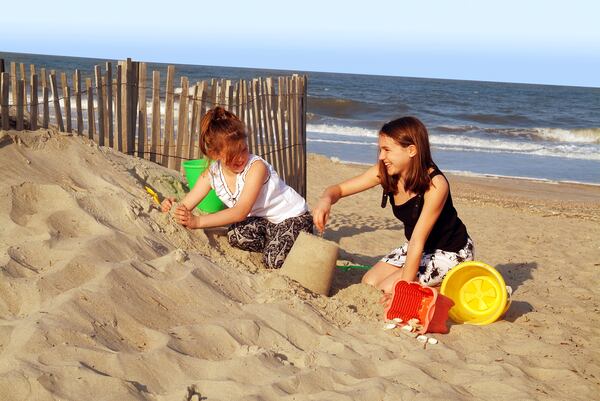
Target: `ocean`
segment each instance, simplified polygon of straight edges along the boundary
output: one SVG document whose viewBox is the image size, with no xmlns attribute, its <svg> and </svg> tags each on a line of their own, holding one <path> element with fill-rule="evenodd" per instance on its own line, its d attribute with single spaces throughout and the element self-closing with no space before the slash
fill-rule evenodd
<svg viewBox="0 0 600 401">
<path fill-rule="evenodd" d="M 424 122 L 429 132 L 434 160 L 443 171 L 472 175 L 504 176 L 554 181 L 575 182 L 600 185 L 600 88 L 593 88 L 416 78 L 206 66 L 177 64 L 176 69 L 176 83 L 183 74 L 193 81 L 210 78 L 245 79 L 261 76 L 273 76 L 297 73 L 308 75 L 307 150 L 349 162 L 372 164 L 377 160 L 377 132 L 384 122 L 403 116 L 412 115 Z M 6 64 L 15 61 L 71 73 L 76 67 L 90 76 L 95 65 L 114 60 L 8 53 L 0 53 Z M 149 63 L 149 70 L 160 70 L 163 78 L 166 74 L 166 64 Z"/>
</svg>

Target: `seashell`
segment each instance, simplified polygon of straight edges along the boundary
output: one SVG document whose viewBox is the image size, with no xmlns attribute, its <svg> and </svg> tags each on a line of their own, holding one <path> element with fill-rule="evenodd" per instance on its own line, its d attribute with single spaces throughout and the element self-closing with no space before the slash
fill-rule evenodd
<svg viewBox="0 0 600 401">
<path fill-rule="evenodd" d="M 386 323 L 383 328 L 385 330 L 389 330 L 393 329 L 397 327 L 396 323 Z"/>
<path fill-rule="evenodd" d="M 434 338 L 430 338 L 427 340 L 428 344 L 437 344 L 438 342 L 438 340 Z"/>
<path fill-rule="evenodd" d="M 401 318 L 397 317 L 392 320 L 397 323 L 402 323 L 403 321 Z"/>
<path fill-rule="evenodd" d="M 416 337 L 417 341 L 421 342 L 422 343 L 427 343 L 428 341 L 428 337 L 424 335 L 420 335 Z"/>
<path fill-rule="evenodd" d="M 412 332 L 413 331 L 413 327 L 409 325 L 405 325 L 401 327 L 401 330 L 408 332 Z"/>
</svg>

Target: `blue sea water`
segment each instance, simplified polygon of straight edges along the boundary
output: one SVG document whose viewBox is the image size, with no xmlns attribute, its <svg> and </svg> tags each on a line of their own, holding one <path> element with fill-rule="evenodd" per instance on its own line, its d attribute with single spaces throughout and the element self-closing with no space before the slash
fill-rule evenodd
<svg viewBox="0 0 600 401">
<path fill-rule="evenodd" d="M 600 184 L 600 88 L 572 87 L 362 75 L 292 71 L 308 75 L 307 147 L 309 151 L 339 158 L 344 161 L 374 163 L 377 157 L 377 131 L 385 122 L 401 116 L 412 115 L 422 120 L 428 128 L 434 159 L 440 168 L 445 171 Z M 0 57 L 7 63 L 15 61 L 70 73 L 77 67 L 90 77 L 95 64 L 104 65 L 105 60 L 55 56 L 6 53 L 0 52 Z M 190 65 L 176 65 L 176 76 L 188 76 L 192 82 L 209 78 L 246 79 L 261 76 L 288 75 L 290 71 Z M 149 64 L 149 70 L 160 70 L 163 78 L 166 74 L 166 64 Z"/>
</svg>

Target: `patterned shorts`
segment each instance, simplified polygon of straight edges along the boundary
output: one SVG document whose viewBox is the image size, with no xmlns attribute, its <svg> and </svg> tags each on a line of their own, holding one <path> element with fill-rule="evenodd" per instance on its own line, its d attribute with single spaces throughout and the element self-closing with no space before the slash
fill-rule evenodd
<svg viewBox="0 0 600 401">
<path fill-rule="evenodd" d="M 446 273 L 455 266 L 465 261 L 471 261 L 474 257 L 474 245 L 471 239 L 468 238 L 466 245 L 457 252 L 452 252 L 440 250 L 436 250 L 432 253 L 424 253 L 421 260 L 417 274 L 417 279 L 421 284 L 429 286 L 435 286 L 440 285 Z M 401 247 L 394 250 L 389 254 L 381 259 L 381 261 L 398 267 L 403 267 L 405 263 L 408 249 L 408 242 Z"/>
<path fill-rule="evenodd" d="M 261 217 L 249 217 L 241 222 L 232 224 L 228 230 L 228 239 L 231 246 L 248 251 L 263 253 L 263 261 L 267 268 L 280 268 L 291 249 L 296 239 L 301 231 L 313 233 L 313 218 L 309 211 L 302 215 L 295 217 L 289 218 L 277 224 L 272 223 L 266 219 Z"/>
</svg>

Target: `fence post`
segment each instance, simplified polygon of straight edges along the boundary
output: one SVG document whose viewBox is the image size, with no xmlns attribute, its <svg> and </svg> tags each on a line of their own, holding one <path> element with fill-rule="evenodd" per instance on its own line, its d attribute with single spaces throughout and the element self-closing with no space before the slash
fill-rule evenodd
<svg viewBox="0 0 600 401">
<path fill-rule="evenodd" d="M 303 154 L 302 152 L 303 179 L 302 183 L 303 187 L 303 191 L 302 196 L 306 198 L 307 190 L 307 142 L 306 123 L 307 125 L 306 116 L 306 112 L 308 83 L 307 76 L 304 74 L 301 80 L 302 84 L 302 96 L 300 99 L 300 104 L 299 111 L 301 120 L 300 131 L 302 138 L 302 144 Z"/>
<path fill-rule="evenodd" d="M 98 103 L 97 101 L 98 113 L 98 146 L 105 146 L 105 135 L 104 106 L 104 102 L 102 90 L 102 74 L 100 66 L 96 65 L 94 68 L 94 72 Z"/>
<path fill-rule="evenodd" d="M 76 112 L 77 126 L 77 131 L 78 135 L 83 135 L 83 119 L 82 110 L 81 87 L 81 77 L 80 72 L 77 68 L 74 73 L 73 79 L 73 83 L 75 91 Z"/>
<path fill-rule="evenodd" d="M 0 114 L 2 121 L 2 130 L 9 130 L 9 86 L 10 74 L 6 72 L 0 72 Z"/>
<path fill-rule="evenodd" d="M 152 123 L 151 127 L 152 131 L 151 134 L 150 157 L 150 161 L 157 162 L 157 154 L 161 136 L 161 125 L 160 102 L 160 71 L 153 71 L 152 86 Z"/>
<path fill-rule="evenodd" d="M 103 87 L 106 91 L 102 94 L 106 94 L 105 98 L 107 109 L 106 121 L 108 128 L 108 135 L 109 147 L 114 148 L 114 136 L 113 105 L 112 82 L 112 66 L 111 62 L 106 62 L 106 74 Z"/>
<path fill-rule="evenodd" d="M 24 97 L 25 81 L 21 79 L 17 81 L 17 92 L 16 115 L 16 131 L 22 131 L 24 127 Z"/>
<path fill-rule="evenodd" d="M 12 98 L 12 105 L 16 105 L 17 103 L 17 70 L 16 63 L 11 61 L 10 66 L 10 82 Z"/>
<path fill-rule="evenodd" d="M 171 153 L 170 149 L 173 139 L 174 107 L 174 66 L 170 65 L 167 68 L 166 96 L 165 113 L 165 130 L 163 150 L 163 160 L 162 164 L 170 168 L 174 168 L 174 162 L 170 157 Z"/>
<path fill-rule="evenodd" d="M 63 93 L 65 113 L 66 128 L 66 132 L 72 133 L 72 121 L 71 104 L 70 99 L 71 101 L 71 90 L 67 78 L 66 73 L 61 73 L 61 78 Z"/>
<path fill-rule="evenodd" d="M 200 86 L 198 82 L 194 86 L 193 97 L 191 102 L 192 114 L 189 136 L 188 137 L 189 140 L 187 144 L 188 148 L 187 159 L 194 159 L 195 151 L 195 147 L 198 123 L 199 105 L 198 97 L 200 96 Z"/>
<path fill-rule="evenodd" d="M 31 95 L 30 118 L 30 130 L 38 130 L 38 76 L 34 72 L 31 76 Z"/>
<path fill-rule="evenodd" d="M 117 74 L 115 92 L 115 107 L 116 111 L 117 133 L 117 149 L 122 152 L 123 150 L 123 140 L 122 123 L 123 119 L 122 114 L 123 114 L 122 105 L 122 65 L 120 61 L 117 67 Z"/>
<path fill-rule="evenodd" d="M 91 78 L 86 78 L 85 80 L 87 96 L 87 104 L 88 126 L 88 138 L 94 140 L 95 128 L 95 114 L 94 109 L 93 88 Z"/>
<path fill-rule="evenodd" d="M 59 99 L 59 94 L 57 86 L 56 77 L 55 73 L 51 73 L 50 78 L 51 87 L 53 99 L 56 121 L 60 131 L 64 133 L 65 129 L 62 117 Z"/>
<path fill-rule="evenodd" d="M 146 63 L 139 63 L 138 95 L 138 144 L 137 149 L 138 157 L 145 158 L 146 152 L 148 147 L 147 128 L 146 90 L 147 72 L 147 68 Z"/>
<path fill-rule="evenodd" d="M 181 158 L 183 155 L 183 145 L 187 138 L 188 131 L 187 127 L 188 121 L 188 112 L 189 114 L 188 103 L 189 83 L 187 77 L 181 77 L 181 90 L 179 98 L 179 112 L 177 133 L 176 152 L 176 157 L 174 167 L 175 170 L 179 171 L 181 167 Z"/>
</svg>

